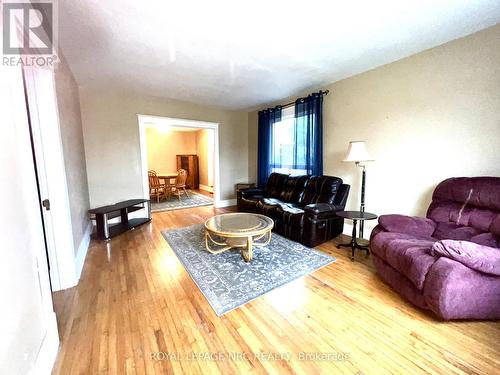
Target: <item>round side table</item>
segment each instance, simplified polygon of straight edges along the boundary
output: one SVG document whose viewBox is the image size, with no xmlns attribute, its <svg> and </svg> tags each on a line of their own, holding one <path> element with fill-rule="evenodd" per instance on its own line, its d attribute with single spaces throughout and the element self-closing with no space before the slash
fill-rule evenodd
<svg viewBox="0 0 500 375">
<path fill-rule="evenodd" d="M 350 243 L 346 244 L 338 244 L 336 248 L 347 247 L 352 249 L 351 261 L 355 260 L 354 259 L 354 255 L 355 249 L 361 249 L 367 251 L 367 256 L 369 253 L 369 246 L 365 246 L 361 245 L 357 242 L 357 221 L 372 220 L 376 219 L 378 216 L 372 213 L 357 211 L 341 211 L 336 213 L 339 217 L 346 219 L 352 220 L 353 222 L 352 238 Z"/>
</svg>

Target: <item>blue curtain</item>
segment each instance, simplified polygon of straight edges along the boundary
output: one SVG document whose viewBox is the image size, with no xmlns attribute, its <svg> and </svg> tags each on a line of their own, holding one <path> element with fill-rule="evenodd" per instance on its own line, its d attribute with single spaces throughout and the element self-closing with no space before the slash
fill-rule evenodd
<svg viewBox="0 0 500 375">
<path fill-rule="evenodd" d="M 314 93 L 305 98 L 300 98 L 295 102 L 294 147 L 294 160 L 295 168 L 307 171 L 308 175 L 323 175 L 323 139 L 322 130 L 323 126 L 322 119 L 322 106 L 324 93 L 320 91 L 319 93 Z"/>
<path fill-rule="evenodd" d="M 258 187 L 264 187 L 270 174 L 274 170 L 285 173 L 298 174 L 323 175 L 323 155 L 322 112 L 323 96 L 325 92 L 312 93 L 307 97 L 296 100 L 294 119 L 282 119 L 282 106 L 271 108 L 259 112 L 258 145 Z"/>
<path fill-rule="evenodd" d="M 259 112 L 258 117 L 258 183 L 259 187 L 264 187 L 271 172 L 271 165 L 273 158 L 272 151 L 273 153 L 273 128 L 275 123 L 281 121 L 281 106 L 268 109 Z"/>
</svg>

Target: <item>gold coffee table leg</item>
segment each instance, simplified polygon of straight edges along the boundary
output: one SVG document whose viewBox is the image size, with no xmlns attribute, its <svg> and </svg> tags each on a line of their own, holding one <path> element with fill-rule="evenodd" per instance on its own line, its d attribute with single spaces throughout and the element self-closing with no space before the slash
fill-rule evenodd
<svg viewBox="0 0 500 375">
<path fill-rule="evenodd" d="M 247 239 L 246 244 L 246 248 L 244 248 L 241 250 L 243 258 L 244 258 L 245 262 L 249 262 L 252 260 L 253 252 L 253 240 L 252 236 L 248 236 Z"/>
<path fill-rule="evenodd" d="M 253 239 L 253 245 L 257 247 L 260 246 L 264 246 L 270 243 L 272 234 L 271 230 L 269 230 L 269 231 Z M 267 237 L 267 239 L 262 242 L 257 242 L 260 240 L 265 237 Z"/>
<path fill-rule="evenodd" d="M 210 253 L 214 254 L 218 254 L 225 251 L 230 249 L 234 247 L 226 242 L 219 242 L 214 240 L 208 231 L 206 231 L 205 234 L 205 244 L 206 248 Z M 211 243 L 219 246 L 223 246 L 222 248 L 216 249 L 212 249 L 209 243 Z"/>
<path fill-rule="evenodd" d="M 224 242 L 216 241 L 211 235 L 209 231 L 205 231 L 205 244 L 207 251 L 213 254 L 218 254 L 225 251 L 232 249 L 239 248 L 241 249 L 241 254 L 245 262 L 250 262 L 253 257 L 253 246 L 259 247 L 267 245 L 271 240 L 271 229 L 269 231 L 259 236 L 257 236 L 254 240 L 253 236 L 237 237 L 230 237 L 224 238 Z M 213 249 L 210 245 L 212 244 L 216 245 L 221 247 L 217 249 Z M 264 238 L 266 239 L 262 242 L 258 242 Z"/>
</svg>

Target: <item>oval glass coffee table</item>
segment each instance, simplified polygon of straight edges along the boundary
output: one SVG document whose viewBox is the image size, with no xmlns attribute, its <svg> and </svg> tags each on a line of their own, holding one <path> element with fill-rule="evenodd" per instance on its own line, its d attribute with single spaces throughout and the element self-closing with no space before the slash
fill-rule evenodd
<svg viewBox="0 0 500 375">
<path fill-rule="evenodd" d="M 264 246 L 270 243 L 271 237 L 271 231 L 274 225 L 273 220 L 263 215 L 248 213 L 228 213 L 214 216 L 205 222 L 205 243 L 207 251 L 211 253 L 216 254 L 235 248 L 240 248 L 243 259 L 247 262 L 251 261 L 253 254 L 253 246 Z"/>
</svg>

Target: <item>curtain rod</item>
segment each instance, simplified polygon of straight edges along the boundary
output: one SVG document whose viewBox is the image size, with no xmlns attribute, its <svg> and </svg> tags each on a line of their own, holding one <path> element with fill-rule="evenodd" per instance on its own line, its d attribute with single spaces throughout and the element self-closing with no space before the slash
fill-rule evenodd
<svg viewBox="0 0 500 375">
<path fill-rule="evenodd" d="M 295 104 L 297 102 L 295 101 L 282 105 L 279 105 L 279 107 L 288 107 Z M 321 91 L 320 89 L 319 94 L 328 95 L 329 91 L 330 90 Z"/>
</svg>

